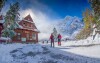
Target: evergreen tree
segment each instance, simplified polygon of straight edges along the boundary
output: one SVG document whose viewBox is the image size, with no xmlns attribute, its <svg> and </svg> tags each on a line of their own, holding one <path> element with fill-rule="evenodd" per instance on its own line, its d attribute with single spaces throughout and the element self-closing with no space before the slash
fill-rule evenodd
<svg viewBox="0 0 100 63">
<path fill-rule="evenodd" d="M 99 27 L 100 27 L 100 0 L 89 0 L 89 1 L 94 12 L 94 16 L 95 16 L 94 20 L 96 21 L 96 25 Z M 100 28 L 98 28 L 98 29 L 99 29 Z"/>
<path fill-rule="evenodd" d="M 2 35 L 3 36 L 11 38 L 17 33 L 14 32 L 14 28 L 15 30 L 18 26 L 17 21 L 18 21 L 19 13 L 20 12 L 18 12 L 20 8 L 19 7 L 19 3 L 17 2 L 12 5 L 10 5 L 10 8 L 6 14 L 5 19 L 4 26 L 4 30 L 1 32 L 3 32 Z"/>
<path fill-rule="evenodd" d="M 57 39 L 57 31 L 55 27 L 53 30 L 53 32 L 54 38 Z"/>
<path fill-rule="evenodd" d="M 95 14 L 96 15 L 100 17 L 100 0 L 89 0 L 90 3 L 92 8 L 93 8 L 93 10 Z"/>
</svg>

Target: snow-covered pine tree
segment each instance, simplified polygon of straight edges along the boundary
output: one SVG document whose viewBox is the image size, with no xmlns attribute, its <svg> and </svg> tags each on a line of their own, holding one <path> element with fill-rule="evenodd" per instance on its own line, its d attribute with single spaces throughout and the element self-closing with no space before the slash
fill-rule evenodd
<svg viewBox="0 0 100 63">
<path fill-rule="evenodd" d="M 55 27 L 53 30 L 53 33 L 55 41 L 57 40 L 57 31 Z"/>
<path fill-rule="evenodd" d="M 16 34 L 14 30 L 15 29 L 18 27 L 17 20 L 18 22 L 19 13 L 20 12 L 18 12 L 20 8 L 19 7 L 19 3 L 17 2 L 12 5 L 10 5 L 10 8 L 6 14 L 5 19 L 5 21 L 3 25 L 4 25 L 4 29 L 2 31 L 2 36 L 11 38 Z"/>
</svg>

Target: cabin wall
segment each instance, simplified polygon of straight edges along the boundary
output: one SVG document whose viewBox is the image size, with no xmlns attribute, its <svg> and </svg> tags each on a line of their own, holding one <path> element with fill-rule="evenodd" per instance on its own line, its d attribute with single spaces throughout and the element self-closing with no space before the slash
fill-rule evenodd
<svg viewBox="0 0 100 63">
<path fill-rule="evenodd" d="M 16 36 L 13 37 L 13 41 L 16 42 L 34 42 L 34 43 L 38 42 L 38 33 L 32 31 L 20 29 L 16 29 L 15 32 L 16 32 Z M 35 36 L 35 37 L 34 38 L 34 36 Z"/>
</svg>

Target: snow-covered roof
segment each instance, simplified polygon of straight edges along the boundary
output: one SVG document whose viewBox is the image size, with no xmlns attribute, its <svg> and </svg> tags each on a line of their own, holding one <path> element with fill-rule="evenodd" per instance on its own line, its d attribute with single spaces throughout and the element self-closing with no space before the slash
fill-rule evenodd
<svg viewBox="0 0 100 63">
<path fill-rule="evenodd" d="M 20 28 L 24 28 L 22 26 L 17 23 L 19 22 L 16 22 L 19 27 Z"/>
<path fill-rule="evenodd" d="M 37 29 L 34 29 L 34 31 L 41 32 Z"/>
<path fill-rule="evenodd" d="M 35 23 L 30 21 L 30 20 L 22 19 L 25 21 L 31 23 Z"/>
</svg>

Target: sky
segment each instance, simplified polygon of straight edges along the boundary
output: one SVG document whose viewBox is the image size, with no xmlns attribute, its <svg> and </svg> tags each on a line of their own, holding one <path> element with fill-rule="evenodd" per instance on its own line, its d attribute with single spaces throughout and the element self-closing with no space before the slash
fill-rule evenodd
<svg viewBox="0 0 100 63">
<path fill-rule="evenodd" d="M 57 14 L 61 17 L 63 18 L 67 15 L 73 16 L 77 16 L 81 18 L 82 18 L 82 13 L 85 9 L 86 8 L 90 7 L 89 6 L 88 0 L 40 0 L 40 2 L 46 5 L 50 8 L 55 12 L 57 13 L 55 14 Z"/>
<path fill-rule="evenodd" d="M 8 0 L 6 3 L 6 4 L 2 10 L 2 13 L 5 14 L 9 8 L 9 5 L 15 3 L 15 2 L 19 2 L 20 4 L 20 8 L 19 12 L 20 14 L 20 18 L 23 18 L 29 14 L 31 15 L 33 20 L 35 23 L 37 27 L 40 31 L 41 33 L 40 32 L 39 36 L 41 39 L 45 38 L 49 38 L 49 36 L 52 32 L 52 30 L 54 26 L 55 22 L 57 22 L 61 20 L 59 19 L 63 19 L 67 16 L 71 16 L 73 17 L 75 16 L 79 18 L 82 18 L 82 14 L 85 10 L 86 8 L 90 8 L 90 3 L 89 5 L 88 0 Z M 51 30 L 48 30 L 49 29 Z"/>
<path fill-rule="evenodd" d="M 21 9 L 34 8 L 34 9 L 42 12 L 46 14 L 50 17 L 51 15 L 51 17 L 56 19 L 59 18 L 64 18 L 66 15 L 75 16 L 82 18 L 82 14 L 85 9 L 85 8 L 89 8 L 90 4 L 89 5 L 88 0 L 8 0 L 7 3 L 8 4 L 13 3 L 17 1 L 21 4 L 20 5 Z"/>
</svg>

